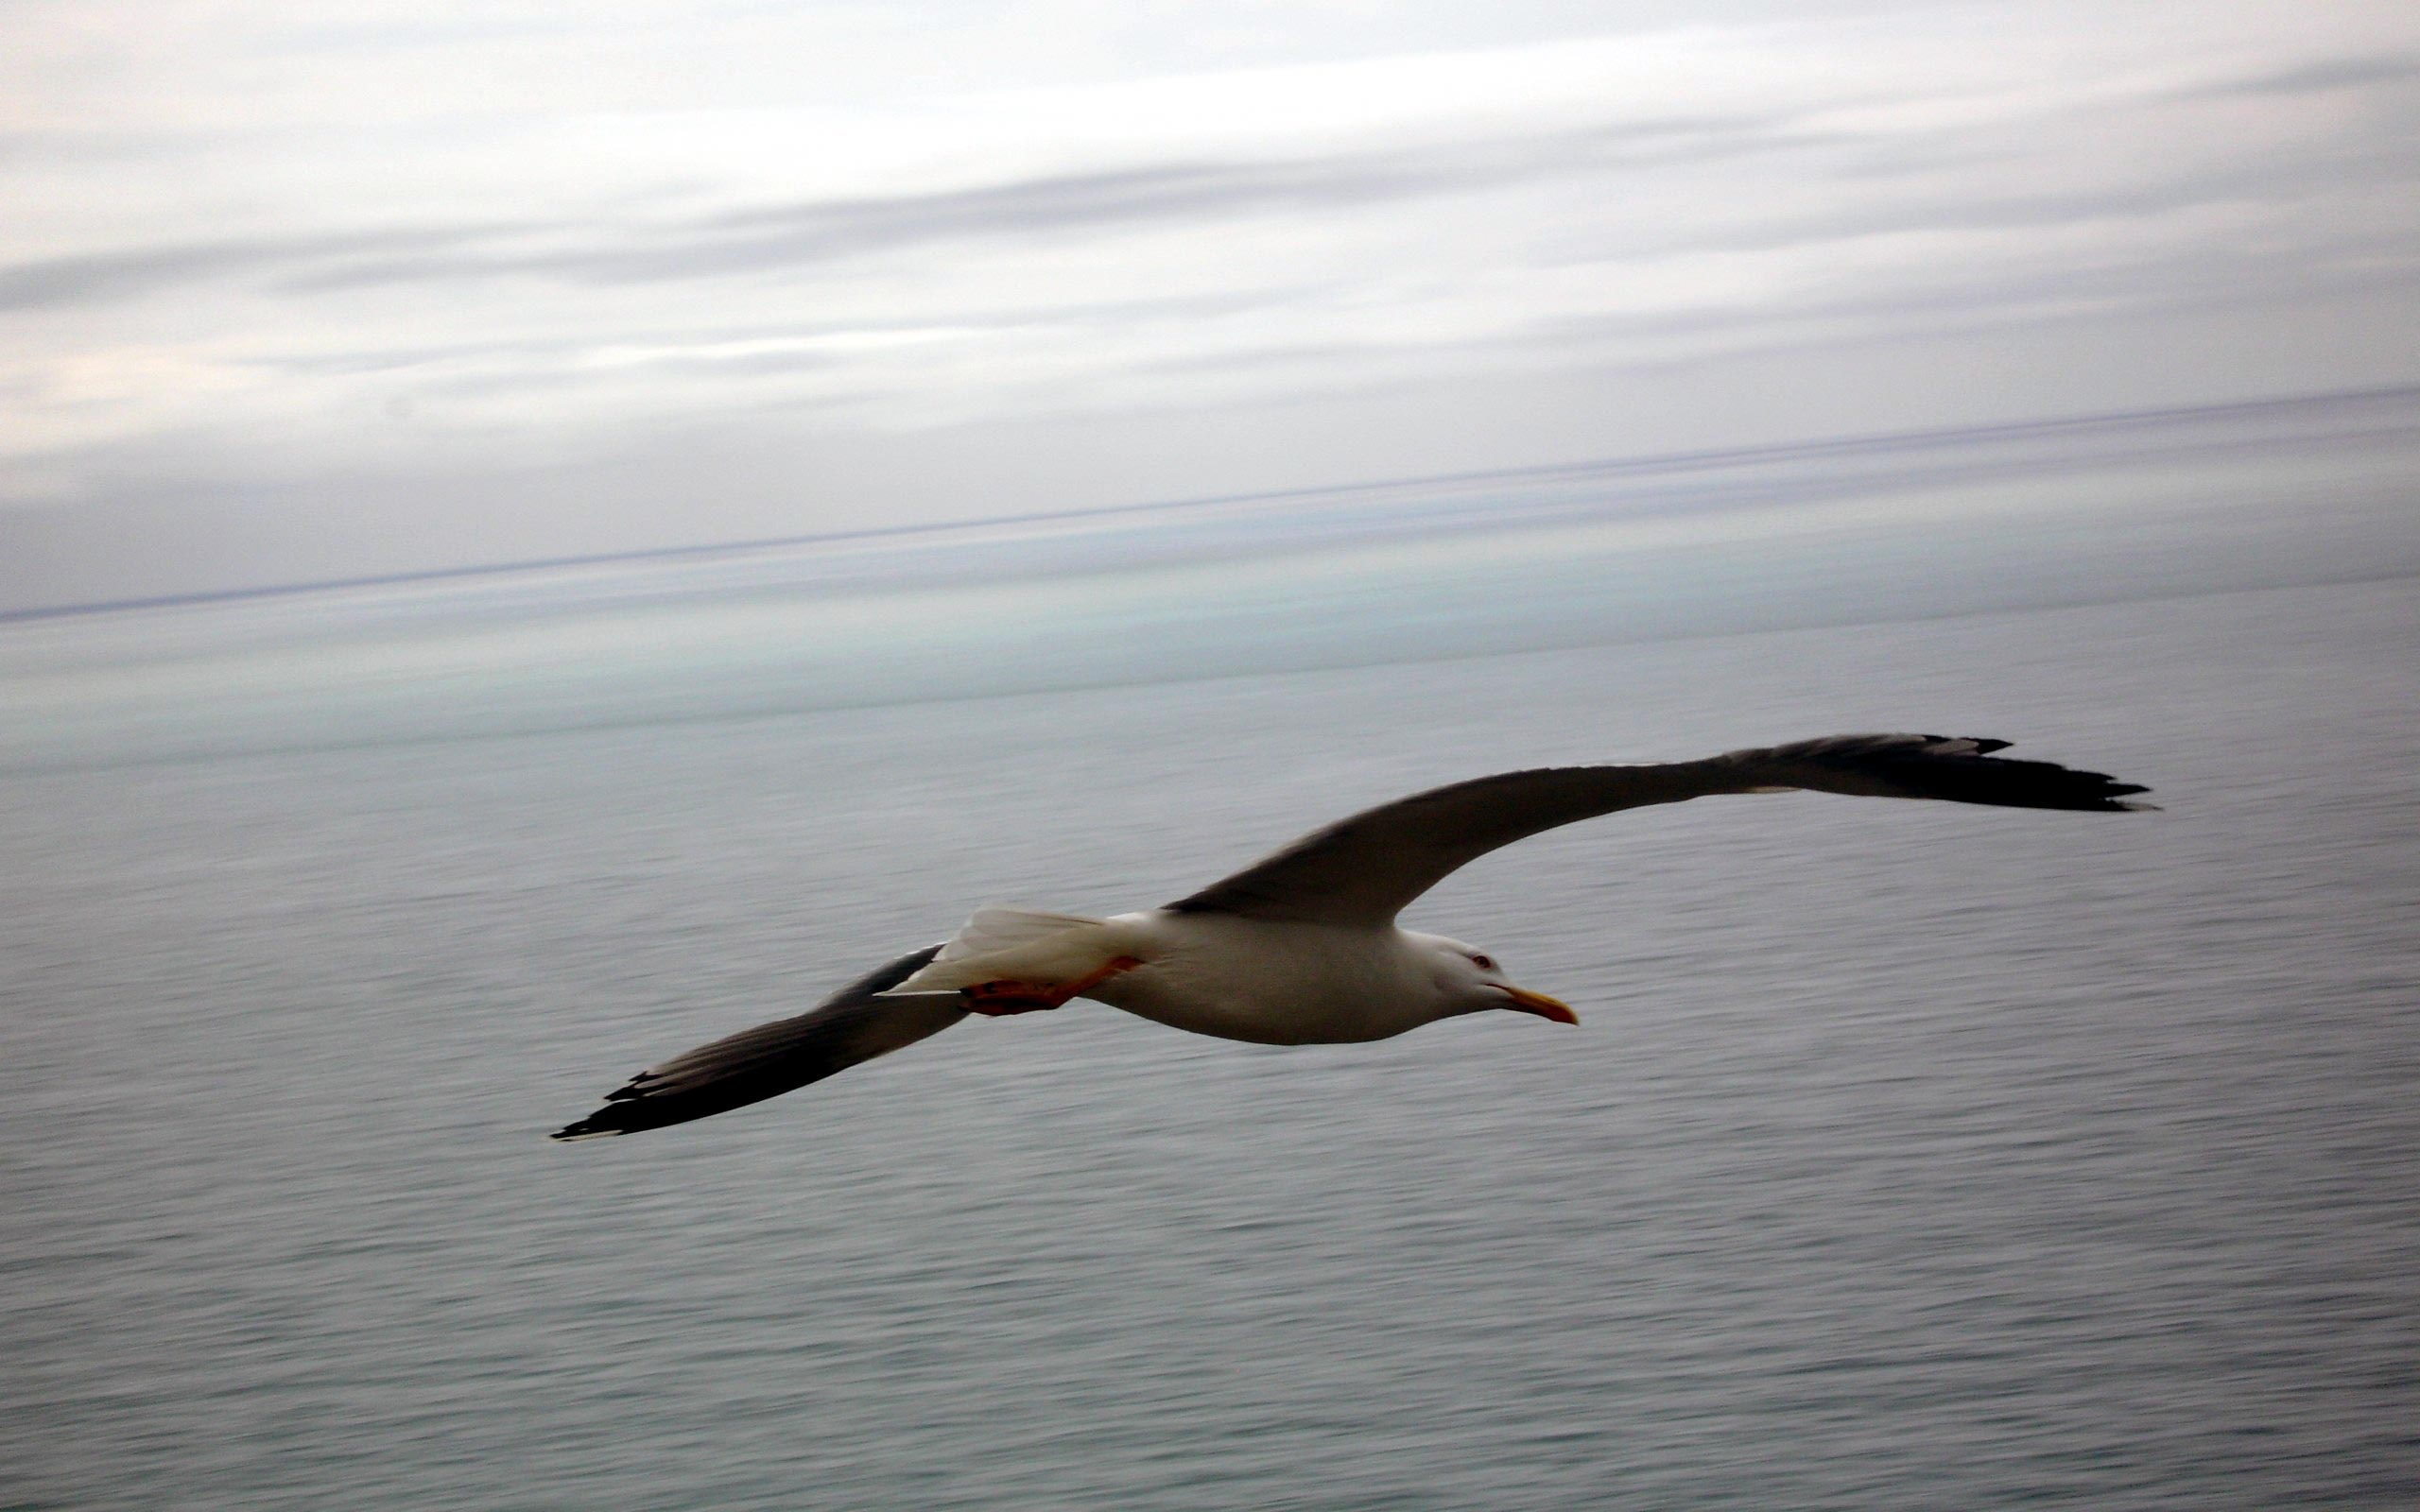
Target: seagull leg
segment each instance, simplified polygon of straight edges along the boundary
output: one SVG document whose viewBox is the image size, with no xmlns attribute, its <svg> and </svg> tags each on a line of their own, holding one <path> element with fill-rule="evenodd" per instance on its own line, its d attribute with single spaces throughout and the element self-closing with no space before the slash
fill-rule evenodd
<svg viewBox="0 0 2420 1512">
<path fill-rule="evenodd" d="M 986 1016 L 999 1017 L 1055 1008 L 1061 1005 L 1052 989 L 1008 981 L 994 981 L 971 985 L 959 990 L 964 1005 L 970 1012 Z"/>
<path fill-rule="evenodd" d="M 1144 964 L 1137 958 L 1120 955 L 1070 984 L 1049 986 L 1001 980 L 972 985 L 959 990 L 967 1010 L 977 1014 L 997 1017 L 1056 1008 L 1116 974 Z"/>
</svg>

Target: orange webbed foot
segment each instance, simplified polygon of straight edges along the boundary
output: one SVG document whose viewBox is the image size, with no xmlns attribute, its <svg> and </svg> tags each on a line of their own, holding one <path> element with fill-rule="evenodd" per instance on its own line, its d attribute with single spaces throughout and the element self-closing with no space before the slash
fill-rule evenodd
<svg viewBox="0 0 2420 1512">
<path fill-rule="evenodd" d="M 995 1017 L 1052 1009 L 1062 1006 L 1069 998 L 1058 989 L 1010 981 L 994 981 L 967 986 L 959 990 L 966 1008 L 971 1012 Z"/>
<path fill-rule="evenodd" d="M 987 1016 L 1006 1016 L 1058 1008 L 1109 978 L 1143 964 L 1138 958 L 1120 955 L 1076 981 L 1058 987 L 1002 980 L 971 985 L 959 990 L 967 1010 Z"/>
</svg>

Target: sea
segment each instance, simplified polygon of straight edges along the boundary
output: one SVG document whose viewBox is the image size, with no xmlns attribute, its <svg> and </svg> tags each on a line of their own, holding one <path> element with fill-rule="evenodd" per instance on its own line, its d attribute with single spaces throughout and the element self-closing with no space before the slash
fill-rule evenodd
<svg viewBox="0 0 2420 1512">
<path fill-rule="evenodd" d="M 2420 538 L 2409 394 L 2354 413 L 2140 418 L 2112 433 L 2001 434 L 1486 479 L 13 617 L 0 627 L 0 1507 L 46 1508 L 2152 1508 L 2420 1506 Z M 966 1025 L 792 1095 L 685 1126 L 567 1146 L 544 1139 L 643 1065 L 809 1002 L 992 902 L 1103 914 L 1176 898 L 1316 823 L 1423 786 L 1517 765 L 1676 758 L 1838 730 L 1976 733 L 2152 786 L 2158 814 L 2045 814 L 1796 794 L 1713 799 L 1575 825 L 1481 859 L 1414 905 L 1406 922 L 1478 943 L 1583 1022 L 1482 1014 L 1372 1045 L 1267 1049 L 1187 1037 L 1096 1005 Z"/>
</svg>

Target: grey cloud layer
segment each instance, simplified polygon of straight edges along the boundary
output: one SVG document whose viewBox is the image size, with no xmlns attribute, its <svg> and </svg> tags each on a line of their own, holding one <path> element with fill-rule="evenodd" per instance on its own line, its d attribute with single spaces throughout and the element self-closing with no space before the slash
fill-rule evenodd
<svg viewBox="0 0 2420 1512">
<path fill-rule="evenodd" d="M 434 253 L 497 233 L 494 228 L 401 228 L 337 234 L 174 242 L 139 249 L 66 256 L 0 266 L 0 310 L 64 307 L 147 296 L 201 284 L 371 254 L 391 257 L 406 250 Z"/>
<path fill-rule="evenodd" d="M 288 292 L 306 293 L 475 278 L 538 276 L 596 283 L 635 283 L 722 276 L 810 266 L 926 246 L 1198 222 L 1270 212 L 1311 212 L 1461 193 L 1625 166 L 1739 156 L 1808 143 L 1785 116 L 1638 123 L 1491 144 L 1254 163 L 1172 163 L 901 196 L 820 201 L 707 215 L 655 226 L 544 221 L 180 244 L 0 266 L 0 309 L 63 306 L 155 294 L 199 283 L 271 275 Z"/>
<path fill-rule="evenodd" d="M 157 296 L 205 284 L 263 282 L 294 296 L 472 279 L 535 278 L 607 285 L 777 272 L 929 247 L 1187 225 L 1266 214 L 1320 213 L 1632 169 L 1818 148 L 1858 141 L 1778 112 L 1636 122 L 1510 140 L 1270 161 L 1169 163 L 889 197 L 814 200 L 648 223 L 559 219 L 373 229 L 297 236 L 184 241 L 0 266 L 0 310 L 70 307 Z M 2377 141 L 2328 162 L 2251 163 L 2118 188 L 1999 193 L 1979 188 L 1922 206 L 1863 203 L 1829 218 L 1784 215 L 1696 236 L 1685 228 L 1635 239 L 1660 252 L 1780 246 L 1790 242 L 1927 227 L 2042 224 L 2238 197 L 2297 197 L 2320 183 L 2410 169 L 2405 146 Z M 2420 78 L 2420 60 L 2341 58 L 2207 87 L 2193 93 L 2290 94 L 2396 88 Z M 1844 173 L 1938 170 L 1955 161 L 1936 144 L 1906 163 L 1870 163 Z M 1888 137 L 1862 139 L 1887 158 Z"/>
</svg>

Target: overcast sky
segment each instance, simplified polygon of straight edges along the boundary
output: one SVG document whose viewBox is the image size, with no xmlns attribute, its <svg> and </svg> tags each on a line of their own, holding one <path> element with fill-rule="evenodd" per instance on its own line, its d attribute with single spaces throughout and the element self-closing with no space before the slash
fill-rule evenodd
<svg viewBox="0 0 2420 1512">
<path fill-rule="evenodd" d="M 1644 4 L 665 3 L 648 0 L 4 0 L 0 36 L 0 608 L 1782 439 L 2420 381 L 2420 6 L 2400 3 Z"/>
</svg>

